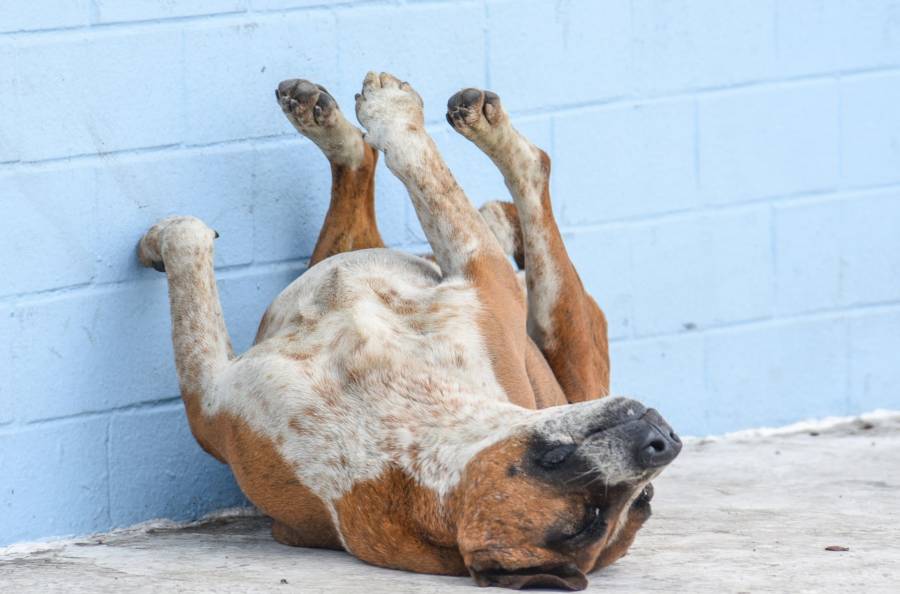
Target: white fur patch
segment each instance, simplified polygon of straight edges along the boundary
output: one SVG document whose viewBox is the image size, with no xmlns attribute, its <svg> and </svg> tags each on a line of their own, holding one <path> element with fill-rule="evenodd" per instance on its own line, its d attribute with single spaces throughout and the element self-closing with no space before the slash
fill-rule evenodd
<svg viewBox="0 0 900 594">
<path fill-rule="evenodd" d="M 474 289 L 461 279 L 441 280 L 437 268 L 422 258 L 380 249 L 350 252 L 326 259 L 289 286 L 269 308 L 270 323 L 261 342 L 234 362 L 204 399 L 203 409 L 209 416 L 223 411 L 243 419 L 255 431 L 271 439 L 305 486 L 331 506 L 357 482 L 378 478 L 390 465 L 399 466 L 417 481 L 443 497 L 457 484 L 467 463 L 479 450 L 508 436 L 531 412 L 511 404 L 496 379 L 476 322 L 479 306 Z"/>
</svg>

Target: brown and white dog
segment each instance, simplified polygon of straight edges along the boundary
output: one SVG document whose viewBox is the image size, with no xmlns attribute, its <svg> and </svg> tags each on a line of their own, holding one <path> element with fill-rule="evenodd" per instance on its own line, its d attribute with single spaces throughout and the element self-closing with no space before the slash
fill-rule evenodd
<svg viewBox="0 0 900 594">
<path fill-rule="evenodd" d="M 409 85 L 388 74 L 367 74 L 355 110 L 366 134 L 347 122 L 325 88 L 299 79 L 282 82 L 275 94 L 289 121 L 327 155 L 333 175 L 331 203 L 309 269 L 268 307 L 252 349 L 234 356 L 220 307 L 213 267 L 213 230 L 193 217 L 172 217 L 155 224 L 139 243 L 140 262 L 167 272 L 178 376 L 191 430 L 203 449 L 229 465 L 246 496 L 273 520 L 273 538 L 289 545 L 343 549 L 374 565 L 420 572 L 472 576 L 480 586 L 586 588 L 585 574 L 621 558 L 650 514 L 651 480 L 680 452 L 680 440 L 657 412 L 627 398 L 607 398 L 609 371 L 605 317 L 583 286 L 567 254 L 550 206 L 548 157 L 513 128 L 496 94 L 468 88 L 449 99 L 447 117 L 452 126 L 487 154 L 501 170 L 515 203 L 488 203 L 479 214 L 454 179 L 424 127 L 421 98 Z M 406 186 L 434 253 L 434 261 L 384 248 L 374 217 L 374 171 L 379 149 L 390 169 Z M 524 267 L 526 286 L 522 286 L 508 256 Z"/>
</svg>

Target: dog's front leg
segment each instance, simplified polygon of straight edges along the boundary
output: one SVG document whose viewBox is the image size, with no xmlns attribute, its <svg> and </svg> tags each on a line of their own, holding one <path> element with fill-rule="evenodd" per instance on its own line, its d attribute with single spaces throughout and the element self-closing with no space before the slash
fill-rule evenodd
<svg viewBox="0 0 900 594">
<path fill-rule="evenodd" d="M 217 377 L 229 363 L 233 353 L 220 304 L 214 272 L 213 257 L 213 241 L 217 233 L 194 217 L 170 217 L 154 225 L 141 240 L 137 251 L 142 264 L 167 273 L 174 350 L 181 391 L 192 433 L 206 451 L 223 461 L 224 449 L 217 444 L 217 436 L 203 410 L 203 400 L 213 388 Z"/>
</svg>

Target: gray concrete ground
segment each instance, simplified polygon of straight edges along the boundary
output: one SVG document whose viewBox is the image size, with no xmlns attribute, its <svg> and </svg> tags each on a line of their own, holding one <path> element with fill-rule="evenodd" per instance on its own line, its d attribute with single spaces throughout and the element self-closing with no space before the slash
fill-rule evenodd
<svg viewBox="0 0 900 594">
<path fill-rule="evenodd" d="M 631 553 L 612 567 L 591 576 L 591 592 L 900 592 L 900 413 L 882 413 L 850 421 L 791 427 L 783 430 L 747 432 L 722 438 L 689 440 L 681 457 L 655 483 L 654 516 L 640 533 Z M 393 592 L 459 592 L 476 590 L 468 579 L 418 575 L 367 566 L 344 553 L 278 546 L 270 537 L 265 519 L 250 515 L 214 519 L 185 527 L 144 527 L 81 539 L 0 548 L 0 588 L 4 592 L 112 591 L 133 592 L 330 592 L 374 594 Z M 844 552 L 826 551 L 830 545 L 850 548 Z"/>
</svg>

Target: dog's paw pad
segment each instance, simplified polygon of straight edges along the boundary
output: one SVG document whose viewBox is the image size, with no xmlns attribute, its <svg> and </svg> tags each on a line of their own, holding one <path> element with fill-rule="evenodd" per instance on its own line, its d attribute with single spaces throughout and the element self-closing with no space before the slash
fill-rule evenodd
<svg viewBox="0 0 900 594">
<path fill-rule="evenodd" d="M 356 111 L 359 121 L 367 130 L 367 138 L 376 147 L 383 149 L 389 138 L 395 139 L 410 133 L 421 133 L 424 129 L 423 101 L 417 92 L 407 83 L 388 73 L 377 74 L 369 71 L 364 81 L 361 93 L 356 95 Z"/>
<path fill-rule="evenodd" d="M 301 128 L 307 128 L 317 126 L 327 126 L 333 124 L 339 109 L 335 100 L 324 87 L 302 79 L 290 79 L 280 83 L 275 93 L 278 102 L 285 114 Z"/>
<path fill-rule="evenodd" d="M 505 115 L 498 95 L 492 92 L 473 88 L 467 88 L 456 93 L 448 99 L 446 119 L 451 126 L 463 133 L 477 133 L 495 126 L 501 123 Z"/>
</svg>

